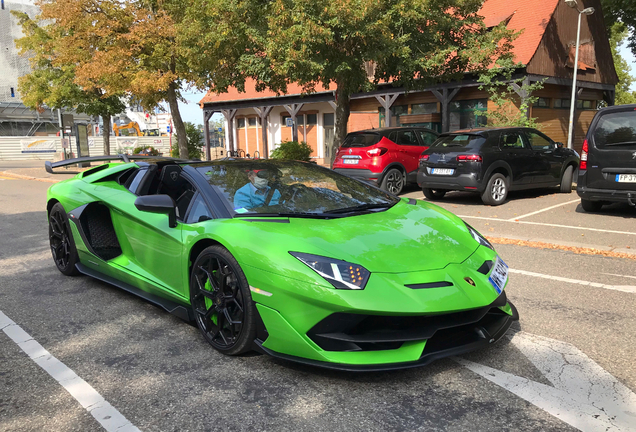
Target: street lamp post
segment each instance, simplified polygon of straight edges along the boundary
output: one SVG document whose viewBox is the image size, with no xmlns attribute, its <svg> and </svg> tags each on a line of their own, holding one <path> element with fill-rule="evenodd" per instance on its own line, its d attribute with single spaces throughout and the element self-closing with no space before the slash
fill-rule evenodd
<svg viewBox="0 0 636 432">
<path fill-rule="evenodd" d="M 579 11 L 576 0 L 565 0 L 565 2 L 569 7 L 573 8 L 579 12 L 578 19 L 577 34 L 575 48 L 575 58 L 573 66 L 574 70 L 572 88 L 570 112 L 568 139 L 567 147 L 572 149 L 572 144 L 574 120 L 574 114 L 576 98 L 576 87 L 578 67 L 579 47 L 580 36 L 581 20 L 581 15 L 589 15 L 593 14 L 595 10 L 592 6 Z"/>
</svg>

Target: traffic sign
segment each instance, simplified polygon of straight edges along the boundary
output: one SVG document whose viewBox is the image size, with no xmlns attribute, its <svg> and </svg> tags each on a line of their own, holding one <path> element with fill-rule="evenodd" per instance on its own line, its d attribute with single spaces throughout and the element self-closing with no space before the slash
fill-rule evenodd
<svg viewBox="0 0 636 432">
<path fill-rule="evenodd" d="M 167 133 L 171 133 L 171 126 L 169 125 L 167 125 Z"/>
<path fill-rule="evenodd" d="M 218 132 L 222 132 L 223 128 L 222 130 L 222 127 L 219 127 L 218 130 Z"/>
</svg>

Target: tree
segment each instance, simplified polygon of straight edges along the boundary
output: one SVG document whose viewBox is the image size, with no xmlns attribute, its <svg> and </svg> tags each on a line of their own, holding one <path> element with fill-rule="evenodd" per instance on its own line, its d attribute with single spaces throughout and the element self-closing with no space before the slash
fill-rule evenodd
<svg viewBox="0 0 636 432">
<path fill-rule="evenodd" d="M 42 18 L 50 20 L 69 36 L 59 48 L 58 54 L 60 58 L 75 65 L 75 82 L 81 86 L 102 88 L 107 96 L 123 93 L 131 94 L 149 111 L 165 99 L 170 107 L 173 123 L 179 143 L 180 157 L 187 158 L 188 154 L 186 130 L 180 115 L 178 104 L 182 82 L 189 82 L 189 72 L 176 39 L 176 27 L 185 12 L 185 3 L 177 0 L 146 0 L 130 1 L 108 0 L 39 0 L 38 4 L 42 10 Z"/>
<path fill-rule="evenodd" d="M 187 143 L 188 155 L 184 158 L 181 154 L 181 146 L 178 145 L 172 149 L 171 156 L 174 157 L 179 157 L 183 159 L 188 159 L 192 160 L 201 159 L 203 155 L 203 148 L 204 144 L 203 135 L 201 131 L 202 127 L 201 125 L 197 126 L 190 122 L 185 122 L 184 124 L 186 129 Z M 177 145 L 178 143 L 178 136 L 177 138 Z"/>
<path fill-rule="evenodd" d="M 379 82 L 388 82 L 408 90 L 422 88 L 436 82 L 457 80 L 466 73 L 484 70 L 497 58 L 510 50 L 513 34 L 502 25 L 488 30 L 483 24 L 483 18 L 477 14 L 482 4 L 481 0 L 337 0 L 325 3 L 311 0 L 272 0 L 268 15 L 268 33 L 264 42 L 266 56 L 274 76 L 282 76 L 303 86 L 304 92 L 313 92 L 319 84 L 326 88 L 334 82 L 336 88 L 336 142 L 342 142 L 347 134 L 350 96 L 356 92 L 372 90 Z M 274 88 L 279 82 L 274 79 Z"/>
<path fill-rule="evenodd" d="M 539 99 L 531 93 L 543 88 L 543 80 L 531 83 L 523 77 L 513 78 L 514 72 L 523 65 L 514 65 L 510 59 L 505 59 L 497 62 L 497 66 L 483 72 L 478 79 L 481 84 L 478 89 L 488 91 L 490 101 L 494 103 L 494 109 L 488 111 L 488 125 L 495 127 L 508 127 L 512 126 L 523 127 L 540 128 L 535 118 L 529 116 L 530 107 Z M 519 105 L 516 104 L 515 100 L 519 100 Z"/>
<path fill-rule="evenodd" d="M 602 9 L 605 21 L 606 27 L 612 38 L 614 37 L 614 32 L 622 33 L 628 30 L 630 31 L 628 39 L 628 46 L 636 56 L 636 2 L 633 0 L 601 0 Z M 621 23 L 624 25 L 617 27 L 613 26 L 617 23 Z M 621 40 L 625 38 L 626 34 Z"/>
<path fill-rule="evenodd" d="M 636 103 L 636 92 L 630 90 L 631 86 L 636 80 L 631 74 L 631 67 L 627 62 L 620 54 L 618 50 L 619 46 L 623 43 L 627 36 L 628 31 L 625 25 L 621 23 L 615 23 L 611 30 L 610 44 L 615 67 L 619 80 L 616 86 L 615 105 L 631 104 Z"/>
<path fill-rule="evenodd" d="M 20 50 L 22 54 L 29 54 L 32 72 L 19 78 L 18 88 L 23 97 L 23 103 L 30 108 L 39 110 L 45 105 L 52 109 L 70 109 L 93 116 L 102 116 L 104 125 L 104 151 L 107 156 L 110 152 L 109 137 L 111 129 L 111 116 L 121 113 L 125 108 L 120 94 L 107 96 L 102 88 L 95 86 L 81 87 L 74 81 L 76 65 L 62 60 L 57 56 L 59 44 L 64 44 L 68 35 L 64 30 L 52 23 L 40 25 L 34 20 L 24 13 L 16 11 L 11 11 L 18 19 L 25 36 L 16 41 L 16 45 Z"/>
</svg>

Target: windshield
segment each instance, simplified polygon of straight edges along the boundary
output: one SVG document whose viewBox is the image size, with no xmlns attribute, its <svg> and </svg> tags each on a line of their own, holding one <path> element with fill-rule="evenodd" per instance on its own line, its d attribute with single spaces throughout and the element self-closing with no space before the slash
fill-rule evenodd
<svg viewBox="0 0 636 432">
<path fill-rule="evenodd" d="M 480 146 L 485 140 L 485 138 L 479 135 L 467 134 L 455 134 L 451 135 L 447 135 L 439 137 L 432 145 L 431 147 L 444 148 L 448 147 L 467 148 L 475 148 Z"/>
<path fill-rule="evenodd" d="M 342 146 L 343 148 L 354 147 L 366 147 L 377 144 L 380 141 L 381 137 L 378 133 L 356 133 L 354 134 L 350 134 L 346 137 L 344 142 Z"/>
<path fill-rule="evenodd" d="M 235 161 L 222 161 L 193 165 L 226 200 L 237 215 L 284 216 L 292 216 L 296 215 L 313 216 L 344 215 L 357 212 L 386 209 L 397 203 L 399 199 L 383 191 L 315 164 L 290 161 L 262 160 L 239 160 Z"/>
<path fill-rule="evenodd" d="M 630 110 L 631 111 L 613 112 L 602 115 L 594 131 L 594 142 L 597 148 L 614 148 L 626 150 L 631 150 L 636 149 L 636 111 Z"/>
</svg>

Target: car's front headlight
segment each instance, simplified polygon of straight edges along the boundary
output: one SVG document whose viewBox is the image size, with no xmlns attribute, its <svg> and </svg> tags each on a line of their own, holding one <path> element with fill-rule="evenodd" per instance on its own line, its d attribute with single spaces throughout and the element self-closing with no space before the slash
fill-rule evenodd
<svg viewBox="0 0 636 432">
<path fill-rule="evenodd" d="M 494 251 L 494 248 L 490 242 L 483 236 L 477 231 L 467 223 L 464 221 L 465 224 L 472 237 L 481 245 L 489 248 Z"/>
<path fill-rule="evenodd" d="M 370 272 L 362 266 L 344 261 L 321 256 L 290 251 L 289 253 L 312 269 L 337 289 L 358 290 L 363 290 L 370 276 Z"/>
</svg>

